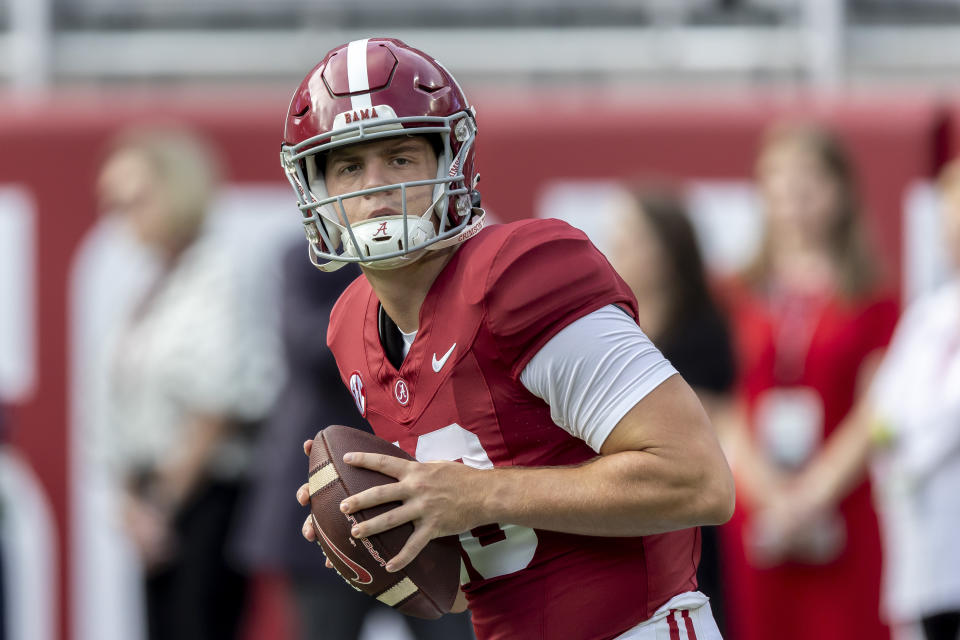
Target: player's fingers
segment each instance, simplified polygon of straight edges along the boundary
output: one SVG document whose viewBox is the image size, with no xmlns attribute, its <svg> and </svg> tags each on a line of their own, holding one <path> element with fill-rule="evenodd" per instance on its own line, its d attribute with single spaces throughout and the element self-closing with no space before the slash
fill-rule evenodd
<svg viewBox="0 0 960 640">
<path fill-rule="evenodd" d="M 401 505 L 387 512 L 365 521 L 356 523 L 351 529 L 351 535 L 357 538 L 368 537 L 396 527 L 414 519 L 417 515 L 411 507 L 405 505 Z"/>
<path fill-rule="evenodd" d="M 305 483 L 299 487 L 296 493 L 296 499 L 302 506 L 306 506 L 310 503 L 309 483 Z"/>
<path fill-rule="evenodd" d="M 383 454 L 360 452 L 352 452 L 344 455 L 344 461 L 354 466 L 368 469 L 380 472 L 395 478 L 399 479 L 410 465 L 415 463 L 399 458 Z"/>
<path fill-rule="evenodd" d="M 401 570 L 414 559 L 427 544 L 432 537 L 426 527 L 417 527 L 414 532 L 408 539 L 404 546 L 399 553 L 389 560 L 385 568 L 390 572 L 395 572 Z"/>
<path fill-rule="evenodd" d="M 308 456 L 310 456 L 312 449 L 313 444 L 313 440 L 307 440 L 303 443 L 303 447 L 304 453 Z"/>
<path fill-rule="evenodd" d="M 340 508 L 343 513 L 350 514 L 368 508 L 390 502 L 401 501 L 407 497 L 407 492 L 401 484 L 396 482 L 390 483 L 369 488 L 345 499 L 340 504 Z"/>
<path fill-rule="evenodd" d="M 329 559 L 330 558 L 325 558 L 325 564 L 326 568 L 330 569 L 334 569 L 334 567 Z"/>
<path fill-rule="evenodd" d="M 468 606 L 468 602 L 464 593 L 461 588 L 458 592 L 453 605 L 450 610 L 450 613 L 461 613 L 466 610 Z"/>
<path fill-rule="evenodd" d="M 302 529 L 302 534 L 307 540 L 312 542 L 316 540 L 316 534 L 312 523 L 311 516 L 307 516 L 303 524 Z"/>
</svg>

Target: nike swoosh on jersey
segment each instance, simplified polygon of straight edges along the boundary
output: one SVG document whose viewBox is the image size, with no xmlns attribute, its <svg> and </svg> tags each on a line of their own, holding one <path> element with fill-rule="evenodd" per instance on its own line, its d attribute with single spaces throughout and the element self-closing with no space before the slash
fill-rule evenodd
<svg viewBox="0 0 960 640">
<path fill-rule="evenodd" d="M 443 367 L 449 357 L 452 353 L 456 346 L 455 342 L 446 353 L 438 360 L 435 352 L 433 355 L 432 360 L 432 365 L 434 372 L 439 372 Z"/>
<path fill-rule="evenodd" d="M 314 515 L 313 520 L 316 530 L 327 544 L 335 555 L 340 560 L 354 573 L 355 577 L 350 579 L 348 576 L 342 576 L 350 581 L 360 584 L 370 584 L 373 580 L 372 575 L 365 569 L 342 552 L 328 537 L 320 527 Z"/>
</svg>

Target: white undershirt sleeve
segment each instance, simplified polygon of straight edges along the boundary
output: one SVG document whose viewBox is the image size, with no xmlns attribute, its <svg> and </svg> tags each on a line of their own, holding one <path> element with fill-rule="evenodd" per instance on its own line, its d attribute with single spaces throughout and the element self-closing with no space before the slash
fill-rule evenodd
<svg viewBox="0 0 960 640">
<path fill-rule="evenodd" d="M 542 399 L 550 406 L 552 419 L 559 426 L 587 443 L 597 453 L 609 434 L 626 413 L 649 393 L 677 371 L 652 343 L 631 317 L 617 307 L 610 305 L 579 318 L 559 332 L 537 352 L 520 374 L 520 381 L 531 393 Z"/>
</svg>

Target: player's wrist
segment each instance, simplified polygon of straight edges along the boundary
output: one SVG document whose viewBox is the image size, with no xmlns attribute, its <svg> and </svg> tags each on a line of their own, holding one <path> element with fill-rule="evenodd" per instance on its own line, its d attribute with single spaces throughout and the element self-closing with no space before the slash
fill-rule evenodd
<svg viewBox="0 0 960 640">
<path fill-rule="evenodd" d="M 513 469 L 491 469 L 487 470 L 478 470 L 472 474 L 473 486 L 470 493 L 475 497 L 472 507 L 472 520 L 475 526 L 499 522 L 513 522 L 511 506 L 516 489 L 515 483 L 507 480 L 507 476 L 515 475 Z"/>
</svg>

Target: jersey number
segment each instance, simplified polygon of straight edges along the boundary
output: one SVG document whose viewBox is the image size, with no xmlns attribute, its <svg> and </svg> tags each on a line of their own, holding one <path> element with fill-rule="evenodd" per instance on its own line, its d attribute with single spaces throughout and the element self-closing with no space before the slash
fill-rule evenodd
<svg viewBox="0 0 960 640">
<path fill-rule="evenodd" d="M 474 569 L 485 579 L 506 575 L 524 569 L 534 557 L 538 542 L 537 536 L 534 530 L 526 527 L 508 524 L 503 525 L 495 523 L 481 526 L 460 535 L 460 541 Z M 479 469 L 490 469 L 494 466 L 475 434 L 454 423 L 438 430 L 422 435 L 418 439 L 415 458 L 420 461 L 441 460 L 460 460 L 468 466 Z"/>
</svg>

